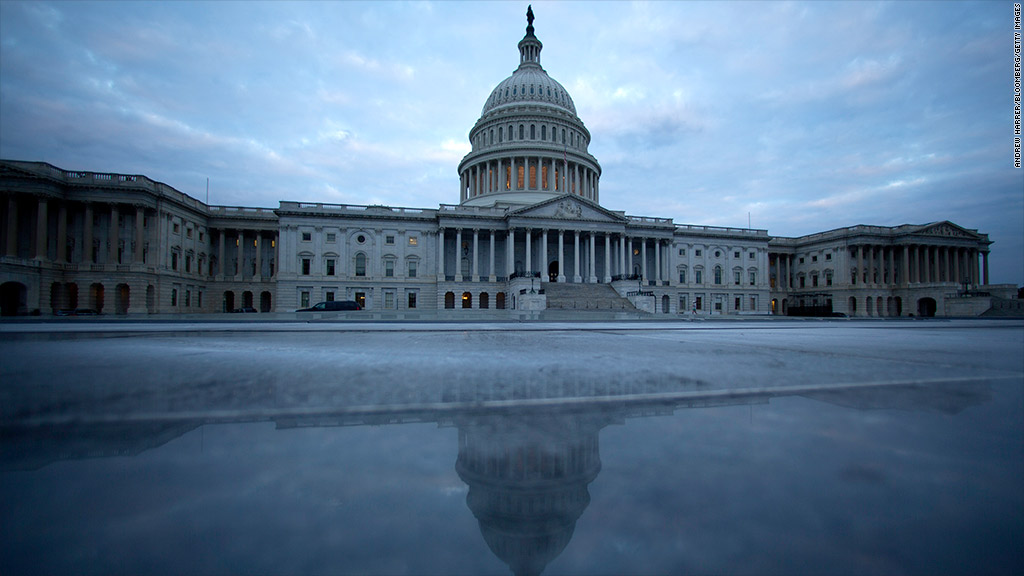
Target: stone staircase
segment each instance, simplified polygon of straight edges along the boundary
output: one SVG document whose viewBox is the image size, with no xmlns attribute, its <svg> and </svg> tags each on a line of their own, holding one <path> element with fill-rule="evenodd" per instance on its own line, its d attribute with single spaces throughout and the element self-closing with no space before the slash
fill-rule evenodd
<svg viewBox="0 0 1024 576">
<path fill-rule="evenodd" d="M 552 283 L 543 283 L 547 302 L 546 306 L 548 310 L 591 310 L 638 311 L 628 299 L 621 297 L 609 284 L 567 283 Z"/>
</svg>

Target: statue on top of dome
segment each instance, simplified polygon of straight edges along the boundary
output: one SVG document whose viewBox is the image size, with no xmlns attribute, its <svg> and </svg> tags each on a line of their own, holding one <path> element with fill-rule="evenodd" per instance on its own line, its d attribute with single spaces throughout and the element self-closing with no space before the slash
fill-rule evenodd
<svg viewBox="0 0 1024 576">
<path fill-rule="evenodd" d="M 532 35 L 534 30 L 533 26 L 534 16 L 532 9 L 532 5 L 528 5 L 527 14 L 528 25 L 527 28 L 527 34 Z"/>
</svg>

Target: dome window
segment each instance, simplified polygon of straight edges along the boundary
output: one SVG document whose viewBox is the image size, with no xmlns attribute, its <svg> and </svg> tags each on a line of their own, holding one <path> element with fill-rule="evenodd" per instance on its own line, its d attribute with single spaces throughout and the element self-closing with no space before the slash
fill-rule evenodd
<svg viewBox="0 0 1024 576">
<path fill-rule="evenodd" d="M 536 139 L 536 132 L 535 125 L 531 124 L 530 129 L 530 139 L 532 140 Z"/>
<path fill-rule="evenodd" d="M 505 98 L 507 99 L 509 97 L 509 93 L 508 88 L 506 88 L 505 93 Z"/>
<path fill-rule="evenodd" d="M 508 132 L 510 141 L 512 141 L 514 139 L 514 135 L 513 126 L 509 124 L 509 128 Z"/>
<path fill-rule="evenodd" d="M 534 87 L 532 84 L 530 87 L 530 94 L 533 95 L 534 93 Z"/>
<path fill-rule="evenodd" d="M 524 132 L 525 128 L 523 124 L 519 124 L 519 139 L 521 140 L 525 139 L 525 134 Z"/>
<path fill-rule="evenodd" d="M 541 130 L 541 139 L 542 141 L 547 139 L 547 137 L 546 126 L 542 125 Z"/>
<path fill-rule="evenodd" d="M 499 127 L 498 132 L 498 142 L 501 143 L 503 142 L 503 128 L 501 127 Z"/>
<path fill-rule="evenodd" d="M 517 87 L 513 87 L 513 96 L 517 95 Z"/>
</svg>

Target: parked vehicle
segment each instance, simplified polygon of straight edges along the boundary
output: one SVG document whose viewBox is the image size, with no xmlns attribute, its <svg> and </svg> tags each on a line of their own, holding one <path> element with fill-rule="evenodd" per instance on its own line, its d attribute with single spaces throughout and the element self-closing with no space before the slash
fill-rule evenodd
<svg viewBox="0 0 1024 576">
<path fill-rule="evenodd" d="M 353 311 L 363 309 L 354 301 L 328 301 L 324 302 L 320 302 L 309 308 L 297 310 L 297 312 L 313 312 L 336 311 Z"/>
<path fill-rule="evenodd" d="M 252 307 L 243 307 L 241 308 L 237 308 L 232 311 L 234 313 L 257 313 L 256 309 Z"/>
</svg>

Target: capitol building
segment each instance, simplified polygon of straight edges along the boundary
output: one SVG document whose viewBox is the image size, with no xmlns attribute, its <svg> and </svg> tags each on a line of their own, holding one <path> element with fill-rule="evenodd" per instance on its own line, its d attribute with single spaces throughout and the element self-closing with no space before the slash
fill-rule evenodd
<svg viewBox="0 0 1024 576">
<path fill-rule="evenodd" d="M 493 89 L 469 135 L 471 150 L 457 166 L 458 202 L 426 209 L 281 201 L 277 209 L 208 205 L 146 176 L 72 171 L 41 162 L 0 160 L 0 304 L 3 314 L 55 314 L 62 310 L 91 309 L 104 314 L 196 314 L 253 308 L 260 312 L 289 312 L 325 301 L 351 299 L 371 311 L 516 310 L 599 310 L 670 315 L 810 315 L 889 316 L 980 315 L 1001 299 L 1015 297 L 1015 286 L 988 286 L 989 236 L 948 221 L 890 227 L 860 225 L 794 238 L 771 236 L 767 230 L 680 224 L 669 218 L 632 215 L 600 205 L 601 164 L 589 151 L 591 136 L 566 89 L 543 69 L 531 11 L 525 35 L 518 45 L 519 67 Z"/>
</svg>

